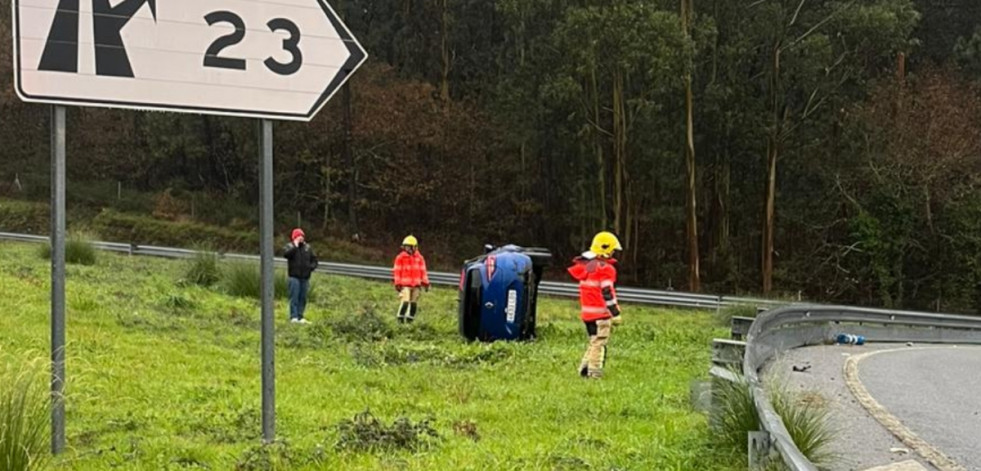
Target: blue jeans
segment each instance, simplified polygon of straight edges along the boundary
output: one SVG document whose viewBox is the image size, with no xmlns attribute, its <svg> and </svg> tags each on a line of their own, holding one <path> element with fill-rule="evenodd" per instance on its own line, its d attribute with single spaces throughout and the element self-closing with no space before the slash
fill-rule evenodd
<svg viewBox="0 0 981 471">
<path fill-rule="evenodd" d="M 303 319 L 307 301 L 307 295 L 309 287 L 309 280 L 290 277 L 288 280 L 288 295 L 290 302 L 290 319 Z"/>
</svg>

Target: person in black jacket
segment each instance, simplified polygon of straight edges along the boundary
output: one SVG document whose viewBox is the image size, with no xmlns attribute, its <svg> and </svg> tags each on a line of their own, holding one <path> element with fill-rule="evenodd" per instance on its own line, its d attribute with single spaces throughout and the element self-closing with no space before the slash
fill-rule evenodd
<svg viewBox="0 0 981 471">
<path fill-rule="evenodd" d="M 305 241 L 305 235 L 302 229 L 297 228 L 292 231 L 291 238 L 291 243 L 286 246 L 284 255 L 288 262 L 288 294 L 290 301 L 290 321 L 298 323 L 309 323 L 304 317 L 309 287 L 309 280 L 312 273 L 317 267 L 319 262 L 313 250 Z"/>
</svg>

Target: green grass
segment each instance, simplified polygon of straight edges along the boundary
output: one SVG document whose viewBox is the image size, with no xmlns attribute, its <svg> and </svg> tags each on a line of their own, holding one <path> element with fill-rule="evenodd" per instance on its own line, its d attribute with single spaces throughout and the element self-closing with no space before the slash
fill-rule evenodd
<svg viewBox="0 0 981 471">
<path fill-rule="evenodd" d="M 540 303 L 539 341 L 528 343 L 467 344 L 457 335 L 455 289 L 436 289 L 422 297 L 418 322 L 408 326 L 395 323 L 396 295 L 389 284 L 315 274 L 319 293 L 307 310 L 312 326 L 289 324 L 285 300 L 276 302 L 277 443 L 260 447 L 259 307 L 255 299 L 227 295 L 218 289 L 179 283 L 187 262 L 103 254 L 94 266 L 68 266 L 67 429 L 69 451 L 52 462 L 54 469 L 106 470 L 213 469 L 448 470 L 738 470 L 745 462 L 744 454 L 714 445 L 705 416 L 693 411 L 688 401 L 689 382 L 705 375 L 709 362 L 709 339 L 725 333 L 713 325 L 712 315 L 625 306 L 628 323 L 613 333 L 605 379 L 584 381 L 575 372 L 586 340 L 574 301 L 546 299 Z M 35 358 L 17 352 L 48 351 L 49 270 L 30 245 L 1 243 L 0 256 L 0 364 L 19 364 Z"/>
<path fill-rule="evenodd" d="M 26 364 L 12 363 L 0 363 L 0 469 L 7 471 L 29 471 L 43 468 L 49 459 L 49 437 L 48 433 L 49 407 L 49 394 L 42 379 L 44 362 L 29 359 Z M 0 354 L 6 353 L 0 347 Z"/>
</svg>

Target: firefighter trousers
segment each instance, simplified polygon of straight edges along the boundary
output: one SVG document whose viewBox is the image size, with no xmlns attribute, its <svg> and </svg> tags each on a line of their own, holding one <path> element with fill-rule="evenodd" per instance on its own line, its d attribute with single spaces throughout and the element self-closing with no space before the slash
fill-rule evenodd
<svg viewBox="0 0 981 471">
<path fill-rule="evenodd" d="M 597 378 L 602 376 L 606 355 L 606 348 L 612 329 L 611 319 L 601 319 L 601 320 L 585 322 L 586 329 L 589 337 L 589 342 L 585 353 L 582 358 L 580 365 L 580 375 Z"/>
</svg>

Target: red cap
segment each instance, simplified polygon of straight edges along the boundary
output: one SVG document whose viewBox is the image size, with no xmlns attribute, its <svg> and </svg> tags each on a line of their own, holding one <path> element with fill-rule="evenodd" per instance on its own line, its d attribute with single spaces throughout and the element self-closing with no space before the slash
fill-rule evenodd
<svg viewBox="0 0 981 471">
<path fill-rule="evenodd" d="M 291 240 L 295 240 L 299 237 L 305 237 L 303 230 L 299 228 L 294 228 L 291 235 Z"/>
</svg>

